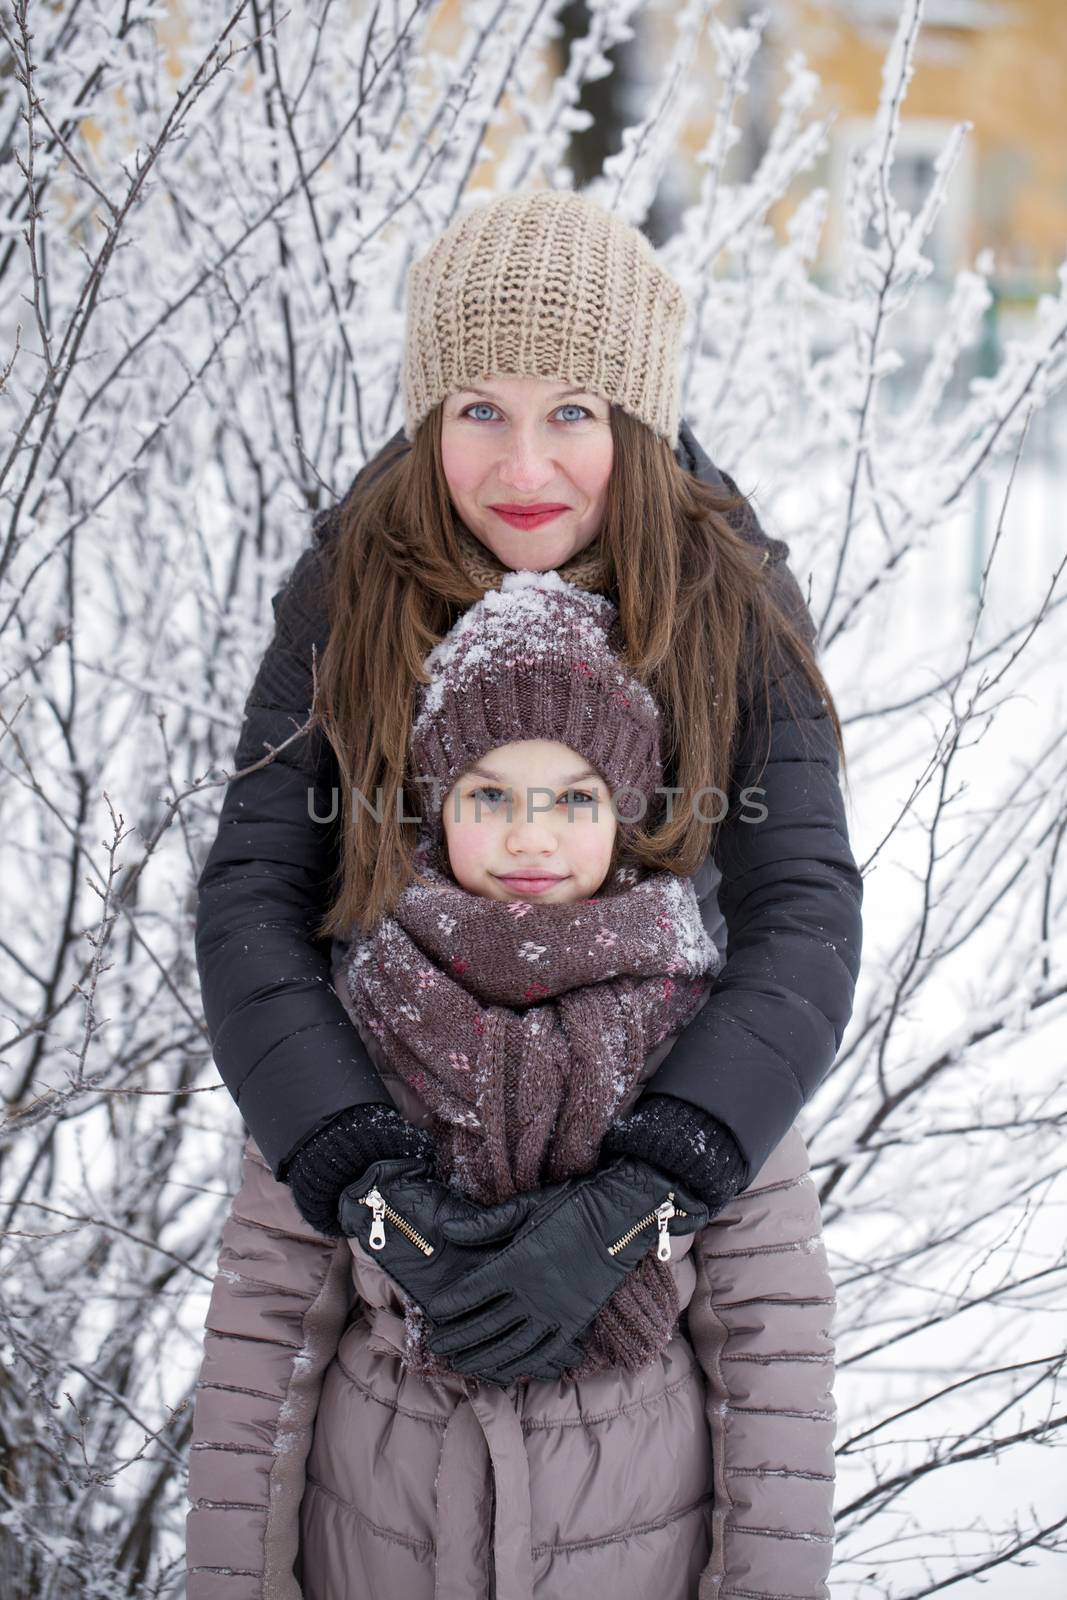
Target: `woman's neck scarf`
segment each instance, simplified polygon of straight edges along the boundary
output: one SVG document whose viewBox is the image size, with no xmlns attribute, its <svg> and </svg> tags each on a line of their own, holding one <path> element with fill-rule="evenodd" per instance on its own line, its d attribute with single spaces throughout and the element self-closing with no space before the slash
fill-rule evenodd
<svg viewBox="0 0 1067 1600">
<path fill-rule="evenodd" d="M 455 529 L 463 569 L 472 582 L 484 590 L 500 589 L 502 577 L 512 570 L 498 559 L 490 549 L 474 536 L 461 524 L 457 523 Z M 560 577 L 576 587 L 592 593 L 607 593 L 607 569 L 601 534 L 598 534 L 589 545 L 580 550 L 557 568 Z"/>
</svg>

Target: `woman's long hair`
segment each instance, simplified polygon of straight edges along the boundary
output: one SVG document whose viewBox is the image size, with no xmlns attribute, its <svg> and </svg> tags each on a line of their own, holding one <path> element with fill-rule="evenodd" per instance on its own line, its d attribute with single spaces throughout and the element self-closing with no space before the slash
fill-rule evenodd
<svg viewBox="0 0 1067 1600">
<path fill-rule="evenodd" d="M 752 512 L 745 497 L 710 488 L 678 464 L 669 445 L 631 415 L 612 405 L 613 460 L 600 539 L 611 579 L 605 590 L 618 609 L 626 666 L 655 694 L 663 716 L 665 783 L 680 791 L 637 822 L 620 820 L 613 861 L 622 850 L 646 868 L 690 876 L 704 861 L 726 809 L 732 769 L 743 737 L 748 761 L 753 727 L 764 727 L 764 763 L 772 715 L 783 699 L 791 716 L 829 715 L 843 772 L 844 750 L 837 710 L 807 640 L 770 594 L 762 554 L 735 531 Z M 417 817 L 433 796 L 413 783 L 406 768 L 416 685 L 430 681 L 421 664 L 427 654 L 483 592 L 464 572 L 441 454 L 441 405 L 427 416 L 410 447 L 405 440 L 377 460 L 371 481 L 359 483 L 339 509 L 340 523 L 324 579 L 332 626 L 318 670 L 317 723 L 336 754 L 340 789 L 338 872 L 331 907 L 316 935 L 343 938 L 373 928 L 416 876 Z M 786 678 L 815 700 L 796 705 Z"/>
</svg>

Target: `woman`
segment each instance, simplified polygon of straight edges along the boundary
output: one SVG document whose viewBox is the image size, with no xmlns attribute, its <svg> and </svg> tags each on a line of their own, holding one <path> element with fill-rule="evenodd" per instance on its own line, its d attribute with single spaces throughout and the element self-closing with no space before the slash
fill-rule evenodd
<svg viewBox="0 0 1067 1600">
<path fill-rule="evenodd" d="M 313 542 L 274 601 L 278 627 L 250 695 L 235 760 L 238 770 L 285 746 L 231 786 L 199 885 L 197 956 L 214 1056 L 262 1155 L 317 1232 L 337 1235 L 339 1196 L 374 1161 L 426 1157 L 426 1135 L 398 1114 L 331 984 L 329 938 L 377 921 L 410 876 L 419 796 L 403 780 L 411 706 L 424 652 L 508 568 L 555 569 L 572 584 L 609 594 L 619 607 L 631 668 L 655 694 L 671 726 L 671 815 L 639 840 L 643 865 L 693 875 L 710 930 L 727 929 L 726 963 L 706 1004 L 680 1035 L 643 1096 L 604 1141 L 605 1155 L 627 1155 L 675 1178 L 717 1213 L 763 1166 L 834 1059 L 851 1012 L 861 949 L 861 882 L 849 844 L 838 774 L 840 723 L 811 651 L 815 632 L 780 542 L 767 539 L 730 478 L 717 472 L 678 416 L 677 388 L 684 301 L 639 234 L 573 193 L 511 195 L 459 218 L 411 272 L 404 357 L 405 427 L 359 475 L 340 507 L 317 518 Z M 501 1292 L 526 1292 L 546 1240 L 535 1209 L 500 1252 Z M 581 1282 L 586 1240 L 556 1197 L 549 1218 L 556 1258 Z M 544 1360 L 549 1377 L 587 1316 L 579 1304 Z M 504 1332 L 482 1351 L 486 1378 L 509 1356 Z M 648 1208 L 640 1186 L 619 1213 L 620 1234 Z M 565 507 L 540 525 L 509 508 Z M 316 722 L 294 738 L 318 689 Z"/>
</svg>

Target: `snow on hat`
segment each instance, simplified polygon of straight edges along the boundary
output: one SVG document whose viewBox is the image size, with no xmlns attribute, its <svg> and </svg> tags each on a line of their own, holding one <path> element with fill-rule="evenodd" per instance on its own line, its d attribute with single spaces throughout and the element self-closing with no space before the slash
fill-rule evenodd
<svg viewBox="0 0 1067 1600">
<path fill-rule="evenodd" d="M 441 804 L 459 777 L 491 750 L 513 741 L 538 738 L 559 741 L 586 759 L 607 780 L 619 820 L 640 820 L 653 808 L 657 787 L 663 783 L 661 714 L 652 693 L 620 663 L 621 633 L 616 607 L 604 596 L 579 589 L 553 571 L 511 571 L 463 614 L 422 663 L 432 681 L 418 687 L 410 743 L 411 771 L 416 780 L 438 779 L 438 792 L 426 783 L 422 808 L 432 836 L 439 832 Z M 635 801 L 634 791 L 644 799 L 645 808 Z"/>
</svg>

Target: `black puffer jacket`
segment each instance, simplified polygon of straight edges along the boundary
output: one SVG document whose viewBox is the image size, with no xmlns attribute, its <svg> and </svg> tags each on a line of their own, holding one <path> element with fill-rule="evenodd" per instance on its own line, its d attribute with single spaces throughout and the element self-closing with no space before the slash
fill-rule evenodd
<svg viewBox="0 0 1067 1600">
<path fill-rule="evenodd" d="M 731 780 L 730 815 L 720 828 L 711 867 L 721 872 L 717 901 L 727 927 L 726 961 L 709 998 L 656 1072 L 655 1091 L 675 1098 L 672 1137 L 713 1117 L 730 1129 L 753 1174 L 763 1165 L 835 1058 L 851 1014 L 861 954 L 862 882 L 849 843 L 835 742 L 825 707 L 797 677 L 789 689 L 807 713 L 801 726 L 776 696 L 768 762 L 759 776 L 767 729 L 748 717 Z M 337 830 L 309 817 L 308 787 L 314 784 L 317 816 L 329 816 L 338 775 L 333 751 L 318 729 L 293 742 L 266 767 L 228 784 L 215 839 L 200 876 L 196 947 L 204 1008 L 216 1062 L 260 1150 L 279 1178 L 298 1149 L 350 1107 L 392 1103 L 331 983 L 331 946 L 311 934 L 329 901 L 337 858 Z M 320 551 L 337 529 L 337 517 L 330 511 L 316 517 L 311 542 L 272 601 L 277 625 L 247 700 L 233 766 L 239 770 L 286 740 L 306 720 L 312 697 L 312 643 L 320 655 L 328 638 Z M 734 523 L 742 535 L 763 549 L 776 600 L 814 639 L 814 626 L 786 560 L 788 546 L 765 535 L 749 511 Z M 713 466 L 683 421 L 676 459 L 703 480 L 735 491 L 734 482 Z M 758 779 L 768 820 L 755 824 L 737 797 Z M 680 1175 L 679 1161 L 649 1149 L 664 1169 Z"/>
</svg>

